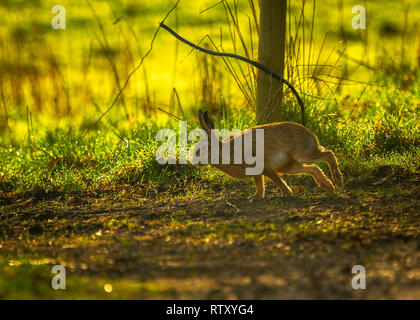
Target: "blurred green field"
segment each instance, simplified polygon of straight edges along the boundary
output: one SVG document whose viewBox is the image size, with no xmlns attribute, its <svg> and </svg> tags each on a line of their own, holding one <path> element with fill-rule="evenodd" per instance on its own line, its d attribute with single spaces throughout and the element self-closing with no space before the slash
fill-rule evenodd
<svg viewBox="0 0 420 320">
<path fill-rule="evenodd" d="M 45 130 L 70 124 L 75 128 L 85 128 L 109 106 L 131 70 L 135 67 L 149 47 L 151 39 L 158 23 L 175 1 L 63 1 L 59 3 L 66 8 L 66 30 L 54 30 L 51 26 L 53 1 L 13 1 L 1 0 L 0 11 L 4 18 L 0 24 L 1 62 L 1 93 L 3 106 L 0 118 L 2 143 L 9 142 L 11 137 L 19 141 L 27 137 L 27 111 L 32 116 L 32 133 L 35 138 L 45 134 Z M 313 40 L 311 52 L 307 43 L 305 52 L 301 52 L 301 63 L 334 65 L 343 49 L 349 58 L 341 58 L 336 69 L 319 68 L 337 77 L 342 76 L 343 68 L 347 69 L 345 77 L 355 81 L 346 81 L 337 94 L 333 83 L 330 88 L 337 95 L 338 111 L 356 100 L 370 82 L 358 105 L 368 104 L 370 110 L 384 99 L 375 95 L 378 90 L 392 93 L 403 85 L 415 94 L 418 87 L 414 70 L 418 67 L 419 51 L 418 20 L 420 9 L 419 1 L 369 1 L 357 3 L 367 6 L 367 30 L 351 29 L 353 1 L 336 1 L 331 0 L 316 3 L 315 15 L 312 20 L 313 1 L 307 2 L 305 8 L 306 42 Z M 182 106 L 187 110 L 205 106 L 217 110 L 223 103 L 232 110 L 245 108 L 251 114 L 254 107 L 246 100 L 220 58 L 209 57 L 197 52 L 190 53 L 190 49 L 162 30 L 143 66 L 132 78 L 119 103 L 105 119 L 104 124 L 120 130 L 137 128 L 146 118 L 156 120 L 166 115 L 156 109 L 159 107 L 180 115 L 173 98 L 173 87 L 177 90 Z M 183 1 L 166 22 L 188 39 L 197 43 L 206 35 L 210 36 L 219 49 L 244 55 L 244 51 L 237 36 L 232 42 L 224 6 L 220 4 L 205 11 L 218 1 Z M 244 39 L 253 59 L 257 59 L 257 33 L 248 1 L 238 1 L 237 15 Z M 301 67 L 300 79 L 291 79 L 305 94 L 319 96 L 323 99 L 333 99 L 327 84 L 319 82 L 322 94 L 318 93 L 306 77 L 312 73 L 313 67 Z M 299 18 L 302 1 L 291 1 L 290 8 L 292 30 Z M 248 66 L 234 60 L 233 65 L 247 72 Z M 418 101 L 409 100 L 408 110 L 416 110 Z M 306 97 L 308 114 L 314 101 Z M 313 116 L 325 116 L 320 109 L 314 111 Z M 313 35 L 309 32 L 313 19 L 314 25 Z M 213 47 L 207 39 L 201 42 Z M 235 2 L 228 2 L 233 11 Z M 323 52 L 318 61 L 320 48 Z"/>
</svg>

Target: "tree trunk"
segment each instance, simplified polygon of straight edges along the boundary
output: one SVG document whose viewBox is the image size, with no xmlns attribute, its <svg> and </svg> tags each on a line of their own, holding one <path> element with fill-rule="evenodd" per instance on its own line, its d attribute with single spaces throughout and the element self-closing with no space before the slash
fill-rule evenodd
<svg viewBox="0 0 420 320">
<path fill-rule="evenodd" d="M 283 77 L 284 71 L 284 60 L 285 46 L 286 24 L 287 0 L 261 0 L 260 9 L 260 21 L 258 57 L 260 63 L 268 67 L 269 69 Z M 283 87 L 282 82 L 274 78 L 263 71 L 258 70 L 257 79 L 257 88 L 256 111 L 257 122 L 261 124 L 271 122 L 282 121 L 282 105 Z"/>
</svg>

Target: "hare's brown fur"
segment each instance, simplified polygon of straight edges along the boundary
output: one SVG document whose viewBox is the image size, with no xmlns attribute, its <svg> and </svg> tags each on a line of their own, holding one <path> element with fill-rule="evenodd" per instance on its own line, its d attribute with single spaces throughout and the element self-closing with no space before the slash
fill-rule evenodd
<svg viewBox="0 0 420 320">
<path fill-rule="evenodd" d="M 282 173 L 292 174 L 306 173 L 312 175 L 319 187 L 325 190 L 335 190 L 334 185 L 342 187 L 342 176 L 338 166 L 336 158 L 333 152 L 321 146 L 316 136 L 306 128 L 299 124 L 291 122 L 277 122 L 253 127 L 228 137 L 224 140 L 219 142 L 219 149 L 222 150 L 223 143 L 230 143 L 232 147 L 234 140 L 243 135 L 249 130 L 264 129 L 264 169 L 262 174 L 253 176 L 246 175 L 245 168 L 254 166 L 245 164 L 233 164 L 233 160 L 229 164 L 213 164 L 213 166 L 230 176 L 237 179 L 245 179 L 253 177 L 256 185 L 256 192 L 254 196 L 264 198 L 265 193 L 264 180 L 263 176 L 270 178 L 281 190 L 285 194 L 292 195 L 292 191 L 281 177 Z M 199 111 L 199 119 L 202 126 L 208 133 L 212 140 L 217 137 L 211 135 L 210 130 L 214 128 L 214 124 L 207 114 Z M 329 166 L 334 184 L 326 177 L 322 170 L 312 162 L 323 160 L 327 162 Z M 252 147 L 254 154 L 256 149 L 256 139 L 252 139 L 253 145 Z M 231 155 L 230 159 L 233 159 L 234 148 L 230 148 Z M 222 163 L 221 158 L 222 152 L 219 152 L 220 159 L 220 163 Z M 253 131 L 253 137 L 257 136 Z"/>
</svg>

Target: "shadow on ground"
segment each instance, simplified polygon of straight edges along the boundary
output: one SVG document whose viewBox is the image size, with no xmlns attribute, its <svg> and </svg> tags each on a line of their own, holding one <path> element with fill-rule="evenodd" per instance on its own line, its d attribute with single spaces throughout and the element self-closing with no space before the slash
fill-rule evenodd
<svg viewBox="0 0 420 320">
<path fill-rule="evenodd" d="M 58 192 L 40 195 L 35 192 L 17 195 L 3 195 L 0 213 L 0 259 L 3 265 L 0 278 L 0 298 L 128 298 L 151 299 L 161 298 L 236 299 L 324 299 L 381 298 L 420 299 L 420 245 L 419 174 L 396 174 L 379 171 L 369 179 L 349 181 L 344 191 L 329 194 L 320 192 L 310 180 L 291 197 L 282 197 L 273 186 L 269 185 L 267 198 L 251 203 L 246 198 L 251 191 L 248 183 L 239 183 L 234 189 L 210 184 L 198 194 L 191 194 L 186 190 L 167 190 L 152 198 L 144 197 L 141 191 L 128 187 L 117 190 L 73 193 Z M 51 267 L 59 263 L 67 267 L 67 290 L 57 291 L 50 289 Z M 354 265 L 364 265 L 367 277 L 367 290 L 354 290 L 350 284 L 354 275 L 351 271 Z M 113 291 L 107 294 L 103 288 L 105 283 L 113 284 Z"/>
</svg>

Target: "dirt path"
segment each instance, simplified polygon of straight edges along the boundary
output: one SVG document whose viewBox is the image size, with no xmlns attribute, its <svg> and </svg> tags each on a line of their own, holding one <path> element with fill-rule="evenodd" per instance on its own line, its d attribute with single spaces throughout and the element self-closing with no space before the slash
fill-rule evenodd
<svg viewBox="0 0 420 320">
<path fill-rule="evenodd" d="M 328 299 L 333 298 L 420 298 L 420 241 L 419 175 L 407 174 L 394 177 L 377 177 L 370 181 L 354 181 L 340 194 L 326 194 L 316 189 L 311 180 L 305 188 L 308 192 L 298 191 L 293 197 L 283 197 L 269 184 L 267 199 L 251 203 L 245 199 L 251 187 L 244 183 L 229 191 L 222 185 L 210 184 L 193 196 L 184 190 L 161 190 L 158 197 L 153 200 L 144 196 L 144 190 L 123 189 L 118 191 L 82 193 L 62 193 L 14 197 L 3 196 L 0 214 L 0 257 L 5 261 L 22 261 L 49 266 L 58 263 L 67 267 L 69 277 L 85 279 L 106 279 L 120 289 L 117 297 L 128 298 L 271 299 L 312 298 Z M 353 290 L 351 284 L 353 276 L 351 270 L 354 265 L 362 265 L 366 268 L 367 290 Z M 79 285 L 78 290 L 89 297 L 89 289 Z M 0 291 L 0 296 L 9 297 L 8 293 Z M 55 297 L 52 291 L 46 297 Z"/>
</svg>

